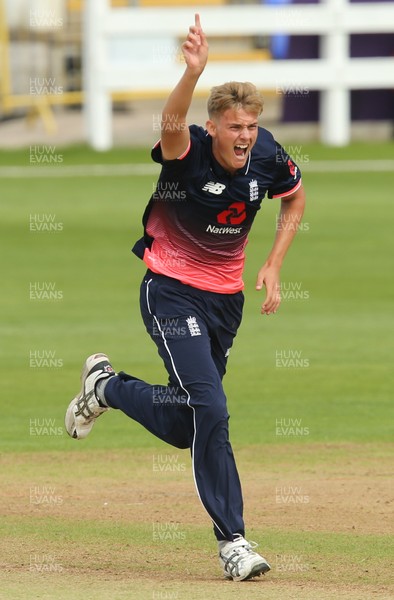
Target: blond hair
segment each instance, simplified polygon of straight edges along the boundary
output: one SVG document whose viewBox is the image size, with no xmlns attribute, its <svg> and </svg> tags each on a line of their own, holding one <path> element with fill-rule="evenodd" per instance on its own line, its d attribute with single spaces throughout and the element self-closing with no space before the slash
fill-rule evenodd
<svg viewBox="0 0 394 600">
<path fill-rule="evenodd" d="M 209 118 L 219 115 L 228 109 L 233 109 L 237 110 L 242 109 L 250 113 L 260 115 L 263 109 L 263 100 L 254 84 L 247 82 L 241 82 L 231 81 L 218 86 L 213 87 L 209 96 L 207 106 Z"/>
</svg>

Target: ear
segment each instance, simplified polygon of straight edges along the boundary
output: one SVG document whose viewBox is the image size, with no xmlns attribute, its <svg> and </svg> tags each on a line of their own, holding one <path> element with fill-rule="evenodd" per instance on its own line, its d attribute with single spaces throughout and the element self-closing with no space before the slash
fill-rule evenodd
<svg viewBox="0 0 394 600">
<path fill-rule="evenodd" d="M 216 132 L 217 130 L 216 125 L 213 120 L 207 120 L 206 125 L 206 129 L 209 135 L 214 138 L 215 136 L 216 138 Z"/>
</svg>

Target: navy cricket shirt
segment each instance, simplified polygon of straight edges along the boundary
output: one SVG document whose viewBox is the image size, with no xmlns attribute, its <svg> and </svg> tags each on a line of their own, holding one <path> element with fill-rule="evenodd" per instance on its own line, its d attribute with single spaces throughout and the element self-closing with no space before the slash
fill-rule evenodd
<svg viewBox="0 0 394 600">
<path fill-rule="evenodd" d="M 197 288 L 220 293 L 236 293 L 244 288 L 242 277 L 245 257 L 244 251 L 251 226 L 265 196 L 269 198 L 280 198 L 294 193 L 301 185 L 301 171 L 267 129 L 259 127 L 257 140 L 244 167 L 233 174 L 229 173 L 217 162 L 212 153 L 212 138 L 203 128 L 192 124 L 189 129 L 191 138 L 189 147 L 179 159 L 163 161 L 159 141 L 152 150 L 152 159 L 163 166 L 155 189 L 143 216 L 144 236 L 135 245 L 133 250 L 153 272 L 165 275 Z"/>
</svg>

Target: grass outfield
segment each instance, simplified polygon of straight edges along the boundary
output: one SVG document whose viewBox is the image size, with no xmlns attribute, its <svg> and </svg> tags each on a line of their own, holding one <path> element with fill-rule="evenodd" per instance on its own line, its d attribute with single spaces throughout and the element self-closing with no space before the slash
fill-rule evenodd
<svg viewBox="0 0 394 600">
<path fill-rule="evenodd" d="M 167 377 L 140 319 L 138 304 L 139 286 L 145 268 L 129 251 L 141 231 L 141 217 L 155 180 L 155 173 L 144 175 L 36 177 L 40 167 L 29 164 L 29 150 L 0 153 L 3 266 L 1 305 L 2 416 L 0 430 L 2 489 L 1 506 L 0 598 L 82 599 L 165 599 L 263 597 L 274 600 L 344 598 L 359 600 L 390 597 L 390 483 L 393 410 L 392 397 L 393 315 L 392 239 L 394 171 L 375 171 L 373 162 L 364 170 L 319 172 L 319 161 L 394 159 L 394 144 L 356 144 L 342 150 L 306 144 L 299 148 L 308 202 L 303 225 L 282 269 L 283 303 L 277 315 L 263 318 L 258 311 L 263 297 L 254 290 L 254 278 L 272 244 L 279 201 L 265 201 L 250 236 L 245 273 L 245 309 L 243 322 L 230 358 L 225 383 L 231 417 L 231 435 L 243 484 L 248 536 L 257 540 L 273 567 L 269 575 L 256 581 L 234 584 L 221 581 L 210 524 L 194 493 L 188 453 L 163 444 L 116 410 L 102 417 L 89 440 L 74 443 L 64 432 L 63 418 L 67 404 L 78 389 L 78 379 L 84 356 L 96 351 L 108 352 L 115 367 L 155 383 L 164 383 Z M 61 167 L 149 163 L 149 151 L 120 149 L 101 154 L 79 147 L 61 150 Z M 52 224 L 53 231 L 36 230 L 40 219 Z M 19 165 L 19 173 L 2 172 L 2 167 Z M 297 367 L 286 366 L 286 357 L 298 360 Z M 169 466 L 167 472 L 154 468 L 159 463 Z"/>
</svg>

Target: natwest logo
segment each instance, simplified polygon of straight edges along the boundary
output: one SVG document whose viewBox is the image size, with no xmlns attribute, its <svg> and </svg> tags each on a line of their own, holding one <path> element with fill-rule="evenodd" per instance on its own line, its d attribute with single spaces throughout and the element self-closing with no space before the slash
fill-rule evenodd
<svg viewBox="0 0 394 600">
<path fill-rule="evenodd" d="M 228 208 L 217 215 L 217 222 L 221 224 L 230 225 L 238 225 L 243 222 L 246 218 L 246 210 L 244 202 L 233 202 Z"/>
</svg>

